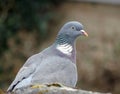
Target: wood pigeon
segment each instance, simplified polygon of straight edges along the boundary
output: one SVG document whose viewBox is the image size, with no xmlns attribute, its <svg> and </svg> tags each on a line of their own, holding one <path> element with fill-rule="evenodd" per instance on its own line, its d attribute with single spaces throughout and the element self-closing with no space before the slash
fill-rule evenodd
<svg viewBox="0 0 120 94">
<path fill-rule="evenodd" d="M 76 52 L 75 41 L 77 37 L 82 35 L 87 36 L 89 35 L 83 30 L 83 26 L 80 22 L 74 21 L 69 21 L 71 22 L 67 22 L 60 30 L 58 34 L 54 43 L 50 46 L 41 52 L 32 56 L 29 58 L 28 59 L 19 71 L 11 85 L 9 87 L 7 91 L 7 92 L 11 92 L 19 88 L 34 84 L 45 84 L 60 83 L 66 86 L 72 87 L 76 87 L 75 86 L 77 82 L 77 76 L 76 59 Z"/>
</svg>

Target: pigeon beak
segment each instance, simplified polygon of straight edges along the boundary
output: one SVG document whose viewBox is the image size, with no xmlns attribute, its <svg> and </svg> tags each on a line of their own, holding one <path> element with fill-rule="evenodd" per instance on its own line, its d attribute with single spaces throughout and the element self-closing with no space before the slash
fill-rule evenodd
<svg viewBox="0 0 120 94">
<path fill-rule="evenodd" d="M 86 33 L 84 30 L 81 30 L 82 34 L 87 37 L 88 37 L 87 31 Z"/>
</svg>

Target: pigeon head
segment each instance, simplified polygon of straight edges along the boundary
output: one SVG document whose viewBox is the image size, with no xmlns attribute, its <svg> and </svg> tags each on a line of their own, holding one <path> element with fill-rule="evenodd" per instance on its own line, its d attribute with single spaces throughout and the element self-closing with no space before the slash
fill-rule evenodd
<svg viewBox="0 0 120 94">
<path fill-rule="evenodd" d="M 68 43 L 70 44 L 74 42 L 74 40 L 79 36 L 83 36 L 81 35 L 88 36 L 88 35 L 83 29 L 83 25 L 80 23 L 76 21 L 69 21 L 71 22 L 67 22 L 60 30 L 57 36 L 57 43 L 61 44 Z"/>
</svg>

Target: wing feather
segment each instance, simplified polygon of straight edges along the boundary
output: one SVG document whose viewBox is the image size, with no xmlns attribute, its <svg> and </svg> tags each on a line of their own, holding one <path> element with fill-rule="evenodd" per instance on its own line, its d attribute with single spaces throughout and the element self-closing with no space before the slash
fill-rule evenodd
<svg viewBox="0 0 120 94">
<path fill-rule="evenodd" d="M 18 84 L 25 79 L 29 77 L 35 72 L 37 65 L 38 64 L 40 64 L 41 60 L 40 56 L 41 58 L 41 55 L 40 54 L 36 54 L 36 55 L 31 56 L 26 62 L 23 66 L 19 71 L 16 76 L 15 79 L 9 87 L 7 91 L 9 92 L 13 91 Z M 39 61 L 40 62 L 38 62 L 38 61 Z M 36 64 L 35 65 L 35 63 L 36 63 Z"/>
</svg>

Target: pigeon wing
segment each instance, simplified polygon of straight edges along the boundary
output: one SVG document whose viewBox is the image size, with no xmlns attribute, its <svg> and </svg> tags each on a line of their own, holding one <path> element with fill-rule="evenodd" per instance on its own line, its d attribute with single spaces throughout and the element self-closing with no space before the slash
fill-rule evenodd
<svg viewBox="0 0 120 94">
<path fill-rule="evenodd" d="M 42 55 L 37 54 L 32 56 L 26 61 L 26 62 L 23 66 L 19 71 L 18 74 L 17 74 L 15 79 L 9 87 L 7 91 L 9 92 L 13 91 L 18 84 L 22 81 L 29 77 L 34 73 L 37 66 L 37 64 L 34 64 L 39 62 L 40 65 L 41 60 L 40 56 Z M 27 84 L 27 83 L 26 82 L 26 84 Z"/>
</svg>

